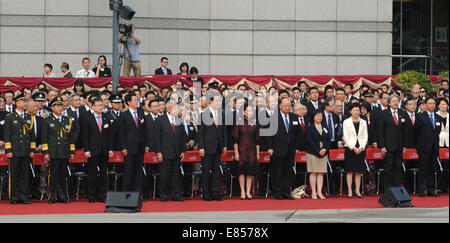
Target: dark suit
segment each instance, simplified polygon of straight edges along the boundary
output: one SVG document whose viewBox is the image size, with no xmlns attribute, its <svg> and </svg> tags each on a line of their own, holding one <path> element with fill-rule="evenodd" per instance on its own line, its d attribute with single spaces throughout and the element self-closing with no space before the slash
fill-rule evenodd
<svg viewBox="0 0 450 243">
<path fill-rule="evenodd" d="M 327 155 L 330 148 L 330 136 L 327 128 L 322 126 L 322 135 L 318 132 L 314 123 L 311 123 L 311 125 L 307 127 L 307 131 L 306 135 L 308 139 L 307 138 L 306 148 L 306 152 L 319 158 L 322 158 Z M 320 155 L 320 151 L 323 149 L 327 149 L 327 153 L 323 156 Z M 322 142 L 322 146 L 320 146 L 321 144 Z"/>
<path fill-rule="evenodd" d="M 68 72 L 64 75 L 64 78 L 70 77 L 69 78 L 73 77 L 72 73 L 70 71 Z"/>
<path fill-rule="evenodd" d="M 137 125 L 136 125 L 134 116 L 129 109 L 119 117 L 119 132 L 120 142 L 119 147 L 120 151 L 127 150 L 127 156 L 125 156 L 123 187 L 123 191 L 141 191 L 141 182 L 143 171 L 142 169 L 143 163 L 145 140 L 145 127 L 143 114 L 137 112 Z"/>
<path fill-rule="evenodd" d="M 163 71 L 162 67 L 159 67 L 159 68 L 155 70 L 155 75 L 165 75 Z M 167 68 L 167 75 L 172 75 L 172 73 L 171 69 Z"/>
<path fill-rule="evenodd" d="M 289 122 L 288 132 L 286 128 L 284 115 L 279 110 L 278 114 L 273 114 L 278 116 L 278 127 L 276 135 L 272 136 L 270 140 L 270 146 L 273 150 L 273 154 L 271 164 L 271 172 L 273 180 L 272 187 L 274 196 L 279 197 L 290 197 L 290 188 L 293 184 L 294 176 L 293 166 L 294 166 L 295 151 L 298 146 L 300 131 L 299 133 L 300 128 L 298 118 L 298 116 L 290 112 L 288 116 Z"/>
<path fill-rule="evenodd" d="M 217 112 L 219 125 L 215 126 L 213 115 L 210 108 L 207 108 L 201 115 L 201 124 L 199 130 L 199 150 L 205 149 L 205 156 L 202 162 L 202 191 L 204 200 L 212 199 L 216 197 L 220 197 L 220 169 L 219 165 L 222 152 L 225 147 L 226 149 L 227 141 L 226 126 L 223 125 L 223 111 L 219 110 Z"/>
<path fill-rule="evenodd" d="M 179 120 L 175 117 L 177 121 L 173 124 L 174 128 L 173 129 L 167 114 L 157 119 L 155 125 L 154 133 L 155 143 L 155 151 L 158 155 L 160 152 L 163 156 L 163 161 L 161 165 L 160 178 L 160 195 L 161 199 L 165 198 L 166 199 L 171 192 L 173 200 L 180 197 L 179 192 L 180 170 L 180 155 L 186 151 L 185 142 L 186 137 L 185 134 L 184 127 Z"/>
<path fill-rule="evenodd" d="M 417 149 L 419 156 L 418 190 L 419 193 L 425 193 L 426 188 L 430 192 L 435 192 L 435 188 L 434 173 L 436 169 L 437 163 L 437 159 L 439 155 L 439 135 L 441 130 L 442 124 L 442 118 L 435 113 L 433 113 L 434 119 L 434 127 L 427 111 L 425 112 L 418 114 L 414 128 L 414 133 L 416 138 L 417 144 Z"/>
<path fill-rule="evenodd" d="M 198 142 L 198 134 L 196 130 L 194 125 L 189 123 L 186 120 L 187 124 L 181 124 L 182 127 L 185 132 L 185 144 L 184 142 L 187 151 L 192 151 L 194 148 L 187 145 L 188 141 L 194 141 L 194 146 L 199 143 Z M 192 175 L 193 168 L 194 164 L 192 163 L 183 163 L 182 165 L 184 173 L 183 182 L 183 187 L 184 195 L 190 195 L 191 193 L 192 179 L 188 176 Z"/>
<path fill-rule="evenodd" d="M 111 141 L 110 133 L 111 125 L 105 113 L 101 114 L 101 130 L 100 130 L 97 119 L 97 114 L 91 114 L 86 115 L 85 119 L 81 120 L 82 132 L 82 145 L 84 152 L 90 152 L 91 156 L 88 160 L 88 168 L 87 191 L 88 199 L 93 200 L 96 198 L 100 201 L 104 201 L 105 194 L 107 190 L 107 169 L 109 154 L 111 147 L 110 143 Z M 97 166 L 99 169 L 99 178 L 100 180 L 97 184 Z"/>
<path fill-rule="evenodd" d="M 36 143 L 36 147 L 40 147 L 38 146 L 41 145 L 42 135 L 42 127 L 44 120 L 45 119 L 41 117 L 36 115 L 31 117 L 34 119 L 34 126 L 33 130 L 35 133 Z M 31 189 L 32 197 L 35 198 L 40 198 L 40 191 L 39 193 L 40 185 L 40 178 L 37 176 L 33 179 L 31 173 L 30 175 L 31 179 L 29 180 L 32 181 Z M 36 174 L 39 174 L 41 171 L 41 165 L 37 165 L 33 167 Z"/>
<path fill-rule="evenodd" d="M 66 109 L 67 116 L 71 117 L 73 122 L 75 126 L 74 129 L 74 135 L 76 138 L 76 145 L 75 143 L 76 149 L 80 149 L 82 148 L 81 141 L 81 137 L 80 132 L 81 134 L 80 128 L 81 130 L 80 123 L 80 115 L 86 111 L 82 112 L 81 110 L 81 106 L 78 110 L 78 112 L 71 109 L 71 107 L 70 107 Z"/>
<path fill-rule="evenodd" d="M 268 129 L 271 125 L 271 117 L 268 112 L 267 109 L 265 109 L 261 111 L 260 110 L 257 121 L 260 128 L 260 132 L 263 129 Z M 272 148 L 270 147 L 272 146 L 271 141 L 271 136 L 262 136 L 262 134 L 261 133 L 259 141 L 260 147 L 260 151 L 267 151 Z M 266 188 L 268 176 L 259 176 L 260 192 L 260 196 L 265 196 L 267 187 Z M 262 163 L 259 165 L 259 169 L 261 173 L 269 174 L 271 165 L 271 163 Z"/>
<path fill-rule="evenodd" d="M 400 186 L 402 179 L 403 148 L 405 147 L 404 140 L 404 128 L 407 118 L 401 110 L 397 111 L 398 126 L 394 121 L 391 109 L 387 109 L 379 113 L 380 117 L 376 121 L 378 144 L 378 148 L 386 148 L 387 151 L 384 158 L 384 163 L 385 183 L 384 187 L 385 191 L 392 186 L 396 187 Z"/>
<path fill-rule="evenodd" d="M 318 109 L 316 109 L 314 105 L 310 99 L 306 104 L 308 111 L 308 115 L 311 121 L 312 119 L 313 121 L 313 117 L 312 116 L 314 111 L 317 110 L 322 110 L 322 106 L 320 100 L 316 101 L 318 102 Z"/>
<path fill-rule="evenodd" d="M 328 118 L 325 113 L 326 112 L 323 112 L 323 116 L 324 118 L 322 122 L 322 127 L 327 128 L 329 136 L 330 136 L 330 149 L 337 149 L 338 147 L 338 141 L 342 139 L 342 135 L 338 133 L 340 133 L 341 129 L 340 127 L 339 116 L 334 113 L 328 114 L 331 115 L 331 120 L 332 124 L 328 124 Z M 332 128 L 334 130 L 329 130 Z"/>
</svg>

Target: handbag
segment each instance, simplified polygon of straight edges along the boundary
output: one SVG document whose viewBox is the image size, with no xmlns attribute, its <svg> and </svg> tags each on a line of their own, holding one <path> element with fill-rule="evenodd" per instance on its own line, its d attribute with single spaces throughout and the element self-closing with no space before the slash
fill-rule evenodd
<svg viewBox="0 0 450 243">
<path fill-rule="evenodd" d="M 303 186 L 298 187 L 293 190 L 291 194 L 293 198 L 300 199 L 303 197 L 307 197 L 309 195 L 307 194 L 306 193 L 306 185 L 301 185 Z"/>
</svg>

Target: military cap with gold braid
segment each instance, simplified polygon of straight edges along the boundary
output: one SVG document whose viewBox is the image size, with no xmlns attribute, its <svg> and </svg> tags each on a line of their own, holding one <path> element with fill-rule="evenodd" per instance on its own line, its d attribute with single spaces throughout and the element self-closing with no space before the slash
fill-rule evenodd
<svg viewBox="0 0 450 243">
<path fill-rule="evenodd" d="M 13 100 L 17 102 L 18 101 L 23 101 L 21 100 L 27 101 L 27 97 L 22 93 L 13 98 Z"/>
<path fill-rule="evenodd" d="M 63 105 L 63 101 L 64 102 L 62 98 L 63 97 L 58 96 L 53 99 L 51 101 L 49 105 L 51 107 L 55 105 Z"/>
</svg>

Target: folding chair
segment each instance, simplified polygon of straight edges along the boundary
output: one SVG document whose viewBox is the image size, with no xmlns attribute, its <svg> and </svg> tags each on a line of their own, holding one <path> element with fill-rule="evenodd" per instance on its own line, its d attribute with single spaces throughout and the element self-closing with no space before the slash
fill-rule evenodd
<svg viewBox="0 0 450 243">
<path fill-rule="evenodd" d="M 78 200 L 80 195 L 81 183 L 81 181 L 86 179 L 87 177 L 86 167 L 85 165 L 88 161 L 87 157 L 85 155 L 81 150 L 77 150 L 74 155 L 74 159 L 70 160 L 69 163 L 72 164 L 81 164 L 82 166 L 82 170 L 74 172 L 73 173 L 69 167 L 68 168 L 69 172 L 69 176 L 73 176 L 76 178 L 77 182 L 76 196 L 76 200 Z M 97 170 L 99 171 L 99 169 L 97 166 Z"/>
<path fill-rule="evenodd" d="M 9 178 L 9 172 L 10 171 L 6 170 L 6 174 L 1 174 L 0 177 L 0 201 L 2 197 L 2 196 L 4 180 Z M 0 154 L 0 166 L 4 166 L 8 167 L 8 159 L 6 154 Z"/>
</svg>

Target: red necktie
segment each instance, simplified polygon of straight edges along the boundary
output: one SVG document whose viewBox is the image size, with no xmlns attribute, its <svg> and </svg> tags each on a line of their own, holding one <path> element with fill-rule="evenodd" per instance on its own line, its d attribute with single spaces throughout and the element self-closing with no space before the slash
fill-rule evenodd
<svg viewBox="0 0 450 243">
<path fill-rule="evenodd" d="M 136 126 L 137 128 L 139 126 L 138 123 L 137 111 L 134 111 L 134 118 Z"/>
<path fill-rule="evenodd" d="M 414 116 L 415 115 L 411 114 L 411 121 L 413 126 L 415 122 L 414 120 Z"/>
<path fill-rule="evenodd" d="M 303 120 L 303 118 L 300 119 L 300 120 L 303 131 L 304 133 L 305 131 L 305 126 Z"/>
<path fill-rule="evenodd" d="M 394 121 L 397 126 L 398 126 L 398 119 L 396 113 L 396 112 L 395 110 L 393 115 L 394 117 Z"/>
<path fill-rule="evenodd" d="M 176 131 L 174 123 L 174 119 L 170 122 L 171 124 L 171 126 L 174 133 L 176 132 Z"/>
</svg>

